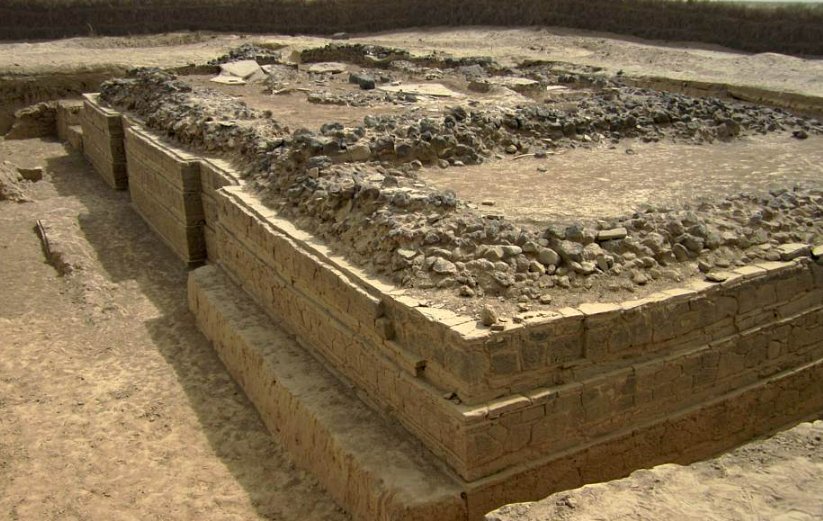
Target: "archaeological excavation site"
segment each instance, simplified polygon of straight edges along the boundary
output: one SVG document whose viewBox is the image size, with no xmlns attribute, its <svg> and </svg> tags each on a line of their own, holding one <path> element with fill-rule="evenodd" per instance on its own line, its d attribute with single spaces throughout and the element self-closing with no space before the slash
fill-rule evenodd
<svg viewBox="0 0 823 521">
<path fill-rule="evenodd" d="M 207 502 L 187 487 L 160 501 L 169 519 L 341 519 L 398 521 L 565 520 L 583 501 L 564 492 L 667 464 L 687 466 L 822 416 L 823 408 L 823 67 L 815 58 L 685 47 L 578 32 L 476 28 L 363 35 L 232 37 L 207 33 L 61 39 L 65 58 L 47 62 L 53 43 L 0 44 L 0 109 L 0 208 L 5 301 L 13 303 L 0 322 L 13 347 L 4 354 L 0 410 L 13 412 L 0 444 L 0 468 L 36 458 L 13 422 L 52 404 L 71 411 L 65 422 L 108 427 L 82 451 L 62 449 L 72 473 L 97 473 L 124 488 L 182 487 L 153 466 L 137 481 L 91 463 L 97 456 L 136 470 L 141 465 L 107 445 L 119 445 L 189 476 L 210 468 L 203 495 L 226 480 L 240 483 L 223 497 L 249 497 L 251 512 L 221 510 L 235 500 Z M 147 515 L 144 501 L 80 479 L 68 486 L 90 491 L 63 499 L 43 491 L 48 512 L 19 499 L 13 519 L 101 519 L 118 508 L 111 495 Z M 60 387 L 28 389 L 39 405 L 26 406 L 19 373 L 83 356 L 70 373 L 84 381 L 81 398 Z M 820 422 L 800 425 L 818 484 L 801 510 L 814 519 L 823 512 L 818 493 L 823 464 Z M 548 497 L 552 515 L 530 517 L 526 504 Z M 24 496 L 25 481 L 0 478 L 0 490 Z M 118 380 L 97 395 L 86 387 L 116 372 Z M 44 359 L 28 355 L 42 342 Z M 221 410 L 228 395 L 237 411 Z"/>
</svg>

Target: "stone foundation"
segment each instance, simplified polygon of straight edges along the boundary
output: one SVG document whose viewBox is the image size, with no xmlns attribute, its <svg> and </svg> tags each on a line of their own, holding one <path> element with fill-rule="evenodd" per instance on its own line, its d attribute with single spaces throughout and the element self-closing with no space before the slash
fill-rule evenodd
<svg viewBox="0 0 823 521">
<path fill-rule="evenodd" d="M 206 247 L 203 229 L 205 220 L 201 195 L 199 162 L 194 156 L 166 145 L 138 128 L 130 121 L 125 128 L 125 147 L 128 175 L 128 186 L 135 208 L 155 231 L 184 262 L 191 264 L 202 262 L 206 259 Z"/>
<path fill-rule="evenodd" d="M 83 152 L 85 156 L 97 172 L 110 187 L 119 190 L 126 190 L 128 179 L 126 171 L 126 163 L 122 116 L 118 113 L 106 108 L 97 103 L 97 94 L 86 94 L 84 98 L 84 108 L 81 123 L 83 134 Z"/>
<path fill-rule="evenodd" d="M 667 461 L 687 462 L 707 456 L 821 411 L 823 400 L 823 268 L 804 253 L 787 262 L 763 263 L 735 269 L 722 284 L 699 281 L 631 302 L 584 304 L 493 332 L 470 317 L 425 306 L 398 289 L 369 278 L 243 190 L 242 183 L 227 163 L 203 159 L 169 147 L 129 120 L 125 134 L 129 186 L 137 210 L 185 262 L 207 259 L 213 265 L 191 274 L 190 305 L 229 369 L 257 406 L 270 429 L 279 434 L 301 464 L 314 470 L 333 494 L 360 519 L 476 519 L 501 504 L 539 498 L 554 491 L 597 480 L 617 478 L 637 468 Z M 345 402 L 369 413 L 369 427 L 395 421 L 432 453 L 394 473 L 416 477 L 409 482 L 378 479 L 380 463 L 353 449 L 340 452 L 334 420 L 310 421 L 325 406 L 282 388 L 278 364 L 264 362 L 264 356 L 283 356 L 296 346 L 281 347 L 281 327 L 320 362 L 312 362 L 337 385 L 350 385 L 360 398 Z M 83 132 L 87 155 L 103 177 L 115 170 L 117 114 L 96 105 L 93 96 L 87 96 Z M 437 463 L 429 486 L 444 493 L 421 507 L 413 491 Z M 351 435 L 366 447 L 376 442 L 362 429 Z M 296 379 L 316 373 L 305 365 L 288 370 Z M 109 155 L 99 154 L 100 142 L 108 143 Z"/>
</svg>

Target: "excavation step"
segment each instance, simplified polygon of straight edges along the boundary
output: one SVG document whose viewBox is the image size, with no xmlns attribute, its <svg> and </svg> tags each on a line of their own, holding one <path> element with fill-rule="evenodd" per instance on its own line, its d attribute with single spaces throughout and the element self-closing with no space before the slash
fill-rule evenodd
<svg viewBox="0 0 823 521">
<path fill-rule="evenodd" d="M 258 409 L 267 426 L 286 446 L 300 465 L 312 471 L 323 483 L 330 493 L 358 519 L 394 521 L 454 521 L 467 519 L 466 508 L 459 482 L 439 467 L 419 442 L 361 402 L 351 388 L 343 384 L 294 340 L 275 326 L 259 309 L 244 292 L 235 286 L 220 269 L 214 266 L 205 266 L 190 272 L 188 286 L 189 304 L 201 329 L 210 340 L 229 371 Z"/>
</svg>

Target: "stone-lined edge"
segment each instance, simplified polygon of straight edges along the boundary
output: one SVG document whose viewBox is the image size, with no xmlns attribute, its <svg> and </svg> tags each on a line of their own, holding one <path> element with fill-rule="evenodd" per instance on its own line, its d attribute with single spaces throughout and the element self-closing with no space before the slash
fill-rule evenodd
<svg viewBox="0 0 823 521">
<path fill-rule="evenodd" d="M 440 416 L 440 420 L 425 418 L 416 424 L 405 417 L 404 423 L 467 479 L 476 479 L 509 467 L 517 466 L 518 461 L 533 461 L 535 454 L 514 460 L 510 458 L 494 458 L 496 463 L 479 468 L 473 468 L 471 453 L 481 452 L 475 441 L 469 448 L 465 426 L 487 423 L 491 420 L 500 422 L 518 415 L 530 415 L 532 411 L 543 407 L 542 403 L 546 397 L 552 397 L 565 396 L 573 401 L 582 401 L 583 386 L 580 381 L 576 386 L 562 386 L 556 392 L 544 389 L 538 389 L 533 392 L 511 395 L 478 407 L 455 407 L 450 402 L 440 399 L 436 390 L 427 389 L 428 398 L 421 403 L 419 399 L 414 402 L 415 407 L 409 407 L 408 414 L 414 417 L 421 417 L 420 411 L 426 410 Z M 762 276 L 765 271 L 786 269 L 793 263 L 767 265 L 763 268 L 754 267 L 742 268 L 723 285 L 705 285 L 694 288 L 668 291 L 644 300 L 615 305 L 588 304 L 576 309 L 569 308 L 561 311 L 557 316 L 540 321 L 551 325 L 569 323 L 579 325 L 589 321 L 595 322 L 608 326 L 608 317 L 626 310 L 634 310 L 657 306 L 675 304 L 682 304 L 683 300 L 717 288 L 726 288 L 741 280 Z M 280 230 L 287 237 L 295 235 L 295 230 L 284 231 L 289 228 L 269 210 L 263 208 L 257 218 L 269 226 L 282 226 Z M 372 302 L 366 306 L 367 320 L 359 322 L 368 326 L 370 321 L 377 321 L 383 318 L 379 309 L 381 302 L 366 298 L 366 302 Z M 426 317 L 428 325 L 441 322 L 444 311 L 425 308 L 415 308 L 414 311 Z M 406 367 L 412 372 L 417 371 L 419 360 L 412 360 L 410 365 L 403 363 L 403 357 L 389 349 L 384 354 L 398 364 Z M 252 197 L 235 190 L 235 196 L 244 200 L 242 206 L 249 210 L 259 206 Z M 520 324 L 501 334 L 494 335 L 486 330 L 482 331 L 483 335 L 500 338 L 525 329 L 527 327 Z M 367 388 L 371 398 L 379 405 L 384 405 L 379 396 L 385 389 L 385 382 L 383 388 Z M 298 269 L 285 277 L 293 284 L 298 279 L 314 280 L 313 277 L 301 277 Z M 302 250 L 308 244 L 318 246 L 305 238 L 296 239 Z M 348 281 L 343 281 L 341 288 L 348 292 L 353 289 Z M 411 393 L 418 396 L 421 386 L 411 385 Z M 373 332 L 367 328 L 358 332 L 367 337 Z M 343 315 L 352 310 L 348 305 L 341 308 Z M 393 291 L 393 295 L 401 294 L 397 300 L 403 299 L 402 292 Z M 389 346 L 394 347 L 393 342 L 385 342 L 384 347 Z M 321 256 L 321 265 L 325 263 L 327 256 Z M 375 370 L 375 380 L 382 380 Z M 298 263 L 292 262 L 290 268 L 296 268 Z M 602 389 L 598 387 L 595 394 L 601 393 Z M 453 347 L 446 344 L 439 347 L 446 348 Z M 331 270 L 334 277 L 341 278 Z M 320 272 L 329 271 L 321 267 Z M 371 364 L 361 364 L 363 368 Z M 520 434 L 513 438 L 523 438 Z M 476 427 L 469 429 L 480 431 Z M 313 273 L 318 273 L 315 266 Z M 675 413 L 680 409 L 672 409 Z M 690 342 L 695 339 L 687 338 Z M 354 294 L 358 292 L 354 287 Z M 808 299 L 802 303 L 809 303 Z M 361 386 L 364 382 L 358 381 Z"/>
<path fill-rule="evenodd" d="M 235 380 L 255 405 L 268 429 L 277 436 L 300 465 L 312 471 L 337 501 L 346 506 L 356 519 L 368 521 L 465 521 L 467 516 L 462 484 L 440 468 L 424 447 L 361 402 L 353 390 L 344 385 L 291 337 L 279 330 L 246 294 L 238 288 L 216 266 L 205 266 L 190 272 L 188 284 L 189 305 L 201 330 L 212 342 L 219 356 Z"/>
<path fill-rule="evenodd" d="M 83 152 L 88 161 L 92 164 L 97 172 L 109 186 L 117 190 L 125 190 L 128 184 L 122 116 L 120 113 L 101 106 L 98 101 L 98 94 L 83 94 L 84 109 L 81 124 L 83 132 Z"/>
</svg>

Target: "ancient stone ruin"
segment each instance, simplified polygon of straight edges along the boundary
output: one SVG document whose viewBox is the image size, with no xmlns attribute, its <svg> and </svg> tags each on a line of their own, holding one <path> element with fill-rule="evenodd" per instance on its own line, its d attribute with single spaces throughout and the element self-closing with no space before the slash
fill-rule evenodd
<svg viewBox="0 0 823 521">
<path fill-rule="evenodd" d="M 544 62 L 507 69 L 489 60 L 414 55 L 399 49 L 340 44 L 309 50 L 292 60 L 246 47 L 187 77 L 146 69 L 107 83 L 77 106 L 56 105 L 58 128 L 113 189 L 128 190 L 135 209 L 185 264 L 191 266 L 187 298 L 201 328 L 270 429 L 356 519 L 474 521 L 493 508 L 670 461 L 689 463 L 806 417 L 823 406 L 823 191 L 815 185 L 709 187 L 716 197 L 703 199 L 700 185 L 674 189 L 675 182 L 648 171 L 647 204 L 612 214 L 610 189 L 566 212 L 550 206 L 551 199 L 572 201 L 596 176 L 574 185 L 552 183 L 547 158 L 620 149 L 628 143 L 701 147 L 699 154 L 714 154 L 714 144 L 754 135 L 767 146 L 820 146 L 823 122 L 772 106 L 655 90 L 585 70 L 565 70 Z M 523 171 L 546 203 L 526 218 L 494 199 L 472 200 L 486 172 L 494 170 L 500 201 L 507 198 L 506 176 Z M 528 188 L 513 200 L 526 201 Z"/>
</svg>

